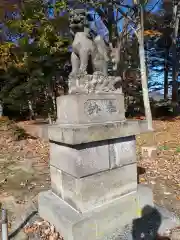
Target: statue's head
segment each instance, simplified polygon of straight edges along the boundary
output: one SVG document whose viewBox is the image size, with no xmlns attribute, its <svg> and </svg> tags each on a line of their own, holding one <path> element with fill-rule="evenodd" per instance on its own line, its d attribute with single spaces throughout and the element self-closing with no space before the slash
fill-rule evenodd
<svg viewBox="0 0 180 240">
<path fill-rule="evenodd" d="M 74 34 L 78 32 L 84 32 L 86 28 L 88 32 L 88 26 L 86 26 L 87 24 L 86 17 L 86 13 L 85 15 L 84 9 L 75 9 L 70 12 L 69 19 L 71 32 L 75 33 Z"/>
</svg>

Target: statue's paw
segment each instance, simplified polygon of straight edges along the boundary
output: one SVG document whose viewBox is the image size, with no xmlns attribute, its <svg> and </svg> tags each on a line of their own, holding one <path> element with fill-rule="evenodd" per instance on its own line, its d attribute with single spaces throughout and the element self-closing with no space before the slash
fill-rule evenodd
<svg viewBox="0 0 180 240">
<path fill-rule="evenodd" d="M 87 75 L 87 71 L 85 70 L 81 70 L 81 68 L 78 72 L 78 75 Z"/>
<path fill-rule="evenodd" d="M 77 76 L 77 72 L 72 72 L 69 74 L 69 78 L 75 78 Z"/>
<path fill-rule="evenodd" d="M 70 95 L 71 94 L 75 94 L 79 92 L 78 91 L 77 87 L 71 87 L 69 90 Z"/>
<path fill-rule="evenodd" d="M 115 83 L 120 82 L 122 82 L 122 78 L 119 76 L 115 78 Z"/>
</svg>

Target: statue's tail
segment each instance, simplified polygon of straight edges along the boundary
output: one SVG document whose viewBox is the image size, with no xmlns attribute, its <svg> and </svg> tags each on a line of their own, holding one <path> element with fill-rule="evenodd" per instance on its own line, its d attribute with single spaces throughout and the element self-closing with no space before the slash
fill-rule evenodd
<svg viewBox="0 0 180 240">
<path fill-rule="evenodd" d="M 95 37 L 94 42 L 96 45 L 98 52 L 103 56 L 106 61 L 110 61 L 109 60 L 108 50 L 106 45 L 103 39 L 100 35 L 99 35 Z"/>
</svg>

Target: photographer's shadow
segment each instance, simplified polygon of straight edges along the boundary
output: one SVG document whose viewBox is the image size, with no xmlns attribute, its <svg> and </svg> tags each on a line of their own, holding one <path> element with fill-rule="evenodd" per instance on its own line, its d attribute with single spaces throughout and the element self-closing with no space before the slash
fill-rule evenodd
<svg viewBox="0 0 180 240">
<path fill-rule="evenodd" d="M 132 239 L 135 240 L 142 240 L 140 239 L 149 240 L 169 240 L 169 238 L 164 237 L 160 237 L 158 234 L 158 230 L 160 227 L 162 220 L 162 219 L 161 215 L 157 209 L 148 205 L 144 207 L 142 211 L 142 215 L 141 218 L 140 218 L 133 220 L 132 233 Z"/>
</svg>

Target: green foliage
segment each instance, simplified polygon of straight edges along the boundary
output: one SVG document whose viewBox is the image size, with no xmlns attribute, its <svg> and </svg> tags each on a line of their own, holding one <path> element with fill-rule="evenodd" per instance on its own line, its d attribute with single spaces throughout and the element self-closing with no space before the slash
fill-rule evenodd
<svg viewBox="0 0 180 240">
<path fill-rule="evenodd" d="M 176 149 L 176 153 L 180 153 L 180 147 L 179 145 Z"/>
<path fill-rule="evenodd" d="M 46 1 L 40 0 L 24 0 L 22 4 L 17 9 L 18 15 L 13 19 L 11 18 L 3 20 L 4 29 L 8 29 L 6 39 L 0 47 L 0 69 L 1 73 L 0 78 L 0 98 L 5 104 L 12 105 L 16 108 L 15 105 L 21 109 L 27 106 L 27 101 L 31 100 L 35 103 L 41 95 L 51 95 L 54 90 L 55 84 L 53 83 L 53 79 L 61 76 L 62 70 L 66 61 L 69 59 L 68 47 L 69 43 L 69 39 L 62 34 L 67 31 L 68 21 L 68 16 L 66 15 L 61 17 L 56 13 L 66 7 L 66 3 L 62 1 L 57 1 L 54 7 L 55 11 L 55 16 L 51 19 L 48 12 L 51 6 Z M 9 38 L 16 39 L 16 44 L 8 40 Z"/>
<path fill-rule="evenodd" d="M 60 84 L 59 78 L 65 74 L 63 67 L 69 58 L 68 47 L 70 41 L 68 35 L 68 14 L 60 15 L 60 12 L 68 8 L 67 0 L 56 0 L 54 4 L 50 4 L 49 1 L 39 0 L 23 0 L 20 5 L 18 0 L 14 0 L 13 4 L 8 3 L 7 9 L 0 5 L 0 12 L 7 11 L 16 13 L 13 18 L 11 14 L 9 18 L 2 18 L 6 37 L 0 46 L 0 99 L 8 109 L 15 109 L 22 113 L 30 110 L 28 103 L 30 100 L 35 109 L 41 105 L 41 112 L 46 113 L 54 114 L 54 108 L 52 98 Z M 124 81 L 124 91 L 128 104 L 134 108 L 137 104 L 137 109 L 141 108 L 142 98 L 142 91 L 139 74 L 139 58 L 137 38 L 131 34 L 126 33 L 130 31 L 128 25 L 131 21 L 125 27 L 123 36 L 121 40 L 121 62 L 119 65 L 119 70 L 118 75 L 121 75 Z M 109 21 L 109 11 L 106 11 L 109 6 L 108 2 L 90 1 L 81 0 L 77 2 L 85 3 L 86 7 L 93 7 L 107 26 L 112 34 L 112 39 L 117 38 L 117 31 L 112 29 L 116 29 L 117 21 Z M 151 29 L 161 31 L 163 21 L 162 17 L 149 13 L 145 13 L 145 30 Z M 150 37 L 144 41 L 148 46 L 149 50 L 146 54 L 152 59 L 157 53 L 159 48 L 156 45 L 156 38 Z M 129 12 L 129 14 L 136 23 L 136 12 L 133 13 Z M 148 67 L 155 71 L 152 60 Z M 54 16 L 49 16 L 49 10 L 53 8 Z M 147 0 L 137 1 L 137 4 L 142 3 L 146 4 Z M 160 64 L 160 60 L 158 58 L 158 64 L 164 67 L 164 62 Z M 164 41 L 162 35 L 160 38 Z M 16 40 L 14 43 L 11 39 Z M 159 52 L 158 57 L 161 57 Z"/>
<path fill-rule="evenodd" d="M 68 7 L 67 1 L 60 0 L 56 0 L 54 9 L 55 11 L 55 15 L 58 16 L 60 12 L 61 11 L 67 9 Z"/>
<path fill-rule="evenodd" d="M 162 146 L 159 146 L 159 150 L 161 151 L 165 150 L 169 150 L 169 147 L 166 145 Z"/>
</svg>

